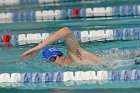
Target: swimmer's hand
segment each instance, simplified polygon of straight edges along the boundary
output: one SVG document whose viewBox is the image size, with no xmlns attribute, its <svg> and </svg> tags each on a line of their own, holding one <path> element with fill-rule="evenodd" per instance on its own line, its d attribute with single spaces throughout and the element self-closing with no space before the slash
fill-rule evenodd
<svg viewBox="0 0 140 93">
<path fill-rule="evenodd" d="M 32 58 L 37 55 L 37 53 L 41 50 L 37 47 L 33 47 L 35 48 L 32 48 L 25 52 L 21 55 L 19 61 L 23 61 L 28 60 Z"/>
</svg>

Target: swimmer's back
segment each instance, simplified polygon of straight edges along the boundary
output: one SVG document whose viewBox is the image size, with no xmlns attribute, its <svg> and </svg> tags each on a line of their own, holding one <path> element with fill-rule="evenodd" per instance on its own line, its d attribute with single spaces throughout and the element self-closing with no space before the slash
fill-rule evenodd
<svg viewBox="0 0 140 93">
<path fill-rule="evenodd" d="M 76 62 L 83 63 L 85 62 L 88 63 L 86 62 L 91 63 L 95 63 L 95 64 L 101 61 L 101 58 L 95 55 L 94 55 L 91 53 L 87 51 L 82 49 L 81 47 L 80 49 L 77 49 L 79 50 L 75 53 L 74 53 L 70 51 L 68 51 L 68 56 L 70 57 L 71 61 Z"/>
</svg>

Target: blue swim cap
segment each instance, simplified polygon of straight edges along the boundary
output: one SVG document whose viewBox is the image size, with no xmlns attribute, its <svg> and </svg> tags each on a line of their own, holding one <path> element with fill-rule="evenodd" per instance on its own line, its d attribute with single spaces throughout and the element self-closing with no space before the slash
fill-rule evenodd
<svg viewBox="0 0 140 93">
<path fill-rule="evenodd" d="M 59 50 L 55 48 L 47 48 L 43 50 L 42 54 L 43 58 L 45 58 L 47 60 L 53 56 L 55 55 L 59 55 L 60 56 L 64 54 Z"/>
</svg>

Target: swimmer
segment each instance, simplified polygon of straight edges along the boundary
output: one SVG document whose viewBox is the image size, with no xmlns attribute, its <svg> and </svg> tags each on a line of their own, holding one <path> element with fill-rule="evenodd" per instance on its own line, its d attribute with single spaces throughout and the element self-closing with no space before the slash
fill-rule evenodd
<svg viewBox="0 0 140 93">
<path fill-rule="evenodd" d="M 76 38 L 72 32 L 71 32 L 69 28 L 65 27 L 61 29 L 56 32 L 50 36 L 45 40 L 39 44 L 35 47 L 30 49 L 21 55 L 20 58 L 21 61 L 25 60 L 29 60 L 30 59 L 39 53 L 39 51 L 43 49 L 45 47 L 52 43 L 56 42 L 57 40 L 64 39 L 64 43 L 65 43 L 67 48 L 67 52 L 68 56 L 66 58 L 64 55 L 61 51 L 55 48 L 48 48 L 43 50 L 42 54 L 43 58 L 45 58 L 47 62 L 54 64 L 62 65 L 66 65 L 66 66 L 70 64 L 70 62 L 85 63 L 91 63 L 96 64 L 102 60 L 103 59 L 99 57 L 81 48 Z"/>
</svg>

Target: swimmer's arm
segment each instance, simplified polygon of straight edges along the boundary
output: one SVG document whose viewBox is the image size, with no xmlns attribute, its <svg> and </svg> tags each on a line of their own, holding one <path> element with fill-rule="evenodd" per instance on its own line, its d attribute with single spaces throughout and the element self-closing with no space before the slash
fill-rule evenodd
<svg viewBox="0 0 140 93">
<path fill-rule="evenodd" d="M 83 48 L 81 48 L 77 39 L 71 31 L 67 36 L 67 37 L 64 38 L 64 41 L 67 47 L 68 52 L 74 53 L 78 55 L 79 53 L 80 55 L 80 50 Z M 68 28 L 66 29 L 70 31 Z"/>
<path fill-rule="evenodd" d="M 75 52 L 76 50 L 77 52 L 76 53 L 79 53 L 78 50 L 79 52 L 80 47 L 77 41 L 76 40 L 76 39 L 71 31 L 66 27 L 65 27 L 61 29 L 56 32 L 50 36 L 48 38 L 38 45 L 36 47 L 32 48 L 21 55 L 19 60 L 21 61 L 30 59 L 35 56 L 38 52 L 39 51 L 46 46 L 57 41 L 61 39 L 64 39 L 65 42 L 67 47 L 68 52 L 75 51 L 74 52 L 71 52 L 74 53 L 75 53 Z"/>
<path fill-rule="evenodd" d="M 61 39 L 64 39 L 64 43 L 65 42 L 67 47 L 69 51 L 74 51 L 72 52 L 78 51 L 76 50 L 80 48 L 79 44 L 76 39 L 72 32 L 68 29 L 70 28 L 65 27 L 61 29 L 54 33 L 41 43 L 36 47 L 39 51 L 40 50 L 46 46 L 57 41 Z"/>
</svg>

